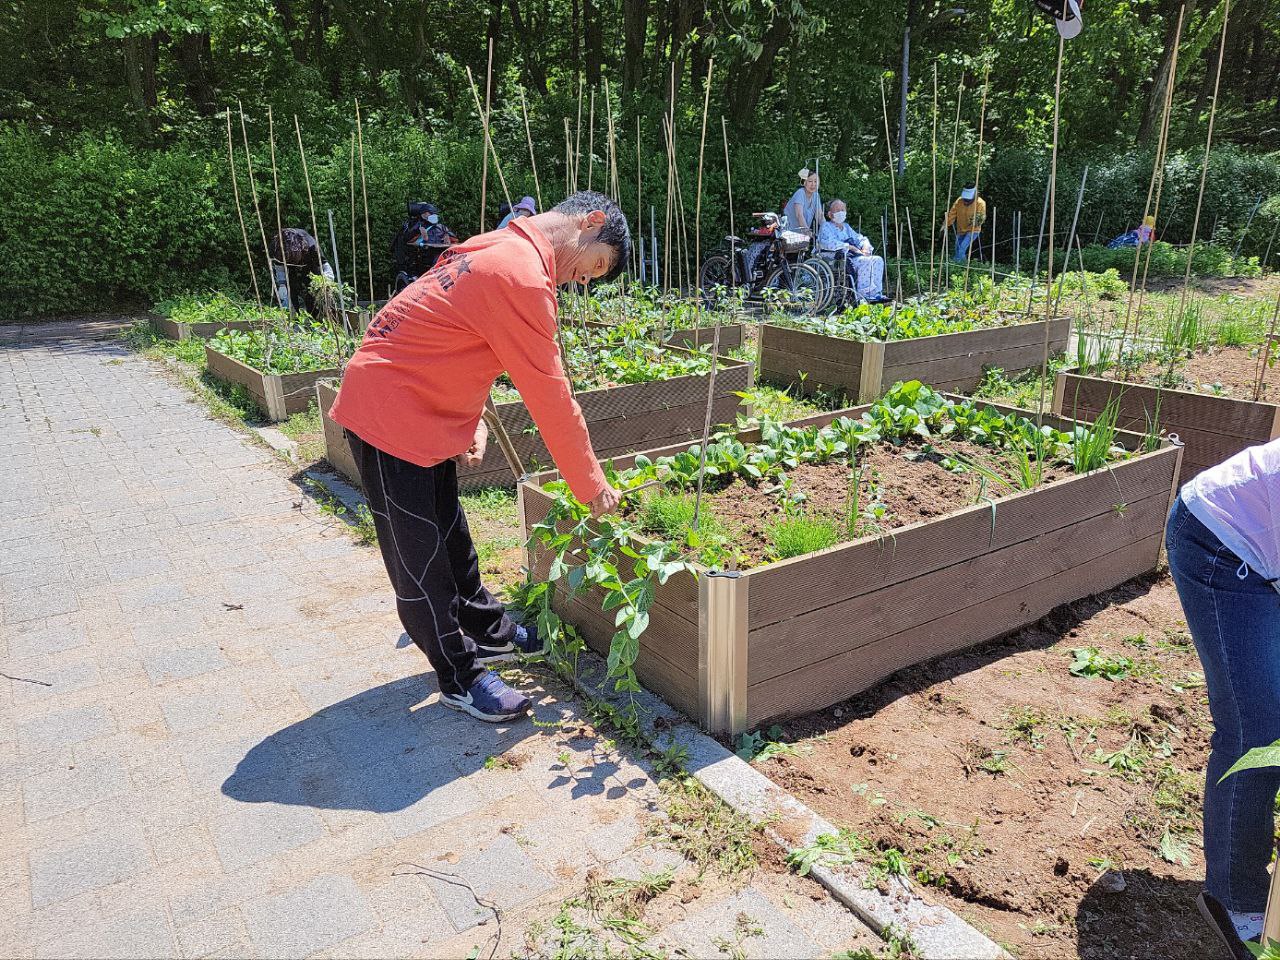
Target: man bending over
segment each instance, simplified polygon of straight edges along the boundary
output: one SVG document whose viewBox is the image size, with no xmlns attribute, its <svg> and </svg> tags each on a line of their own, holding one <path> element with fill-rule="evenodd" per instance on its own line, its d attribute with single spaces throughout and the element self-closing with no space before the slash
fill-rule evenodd
<svg viewBox="0 0 1280 960">
<path fill-rule="evenodd" d="M 491 723 L 511 720 L 528 712 L 530 701 L 486 669 L 487 664 L 543 650 L 535 629 L 516 625 L 480 580 L 477 556 L 458 497 L 457 464 L 479 465 L 489 436 L 481 414 L 495 379 L 505 371 L 518 389 L 560 471 L 576 497 L 599 515 L 616 509 L 620 494 L 607 484 L 561 362 L 556 335 L 558 285 L 617 276 L 627 261 L 630 243 L 628 221 L 616 203 L 599 193 L 579 192 L 544 214 L 515 220 L 506 229 L 483 234 L 449 248 L 430 271 L 411 284 L 378 314 L 349 365 L 330 416 L 344 428 L 356 459 L 404 629 L 435 668 L 444 704 Z"/>
</svg>

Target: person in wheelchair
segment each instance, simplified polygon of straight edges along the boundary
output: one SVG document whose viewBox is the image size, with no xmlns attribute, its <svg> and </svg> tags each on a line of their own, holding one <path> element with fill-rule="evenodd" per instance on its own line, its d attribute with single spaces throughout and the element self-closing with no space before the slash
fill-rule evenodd
<svg viewBox="0 0 1280 960">
<path fill-rule="evenodd" d="M 438 208 L 428 201 L 408 204 L 410 218 L 402 225 L 393 238 L 392 253 L 397 272 L 395 283 L 396 293 L 430 270 L 445 249 L 458 241 L 457 235 L 441 221 Z"/>
<path fill-rule="evenodd" d="M 856 302 L 879 303 L 889 302 L 883 293 L 884 260 L 875 254 L 870 241 L 846 223 L 847 207 L 842 199 L 832 199 L 826 206 L 826 219 L 819 231 L 818 244 L 821 255 L 835 261 L 837 277 L 841 276 L 841 265 L 846 279 L 840 294 L 852 297 Z M 850 277 L 853 283 L 846 282 Z"/>
</svg>

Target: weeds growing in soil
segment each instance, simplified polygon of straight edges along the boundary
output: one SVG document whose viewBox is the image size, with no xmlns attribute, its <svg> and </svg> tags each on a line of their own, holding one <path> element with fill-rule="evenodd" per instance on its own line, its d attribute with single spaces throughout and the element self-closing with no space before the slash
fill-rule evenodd
<svg viewBox="0 0 1280 960">
<path fill-rule="evenodd" d="M 1085 648 L 1075 648 L 1070 651 L 1073 657 L 1069 670 L 1073 676 L 1099 678 L 1111 681 L 1121 680 L 1128 676 L 1134 665 L 1132 659 L 1122 656 L 1111 656 L 1104 654 L 1095 646 Z"/>
<path fill-rule="evenodd" d="M 781 518 L 773 524 L 768 533 L 774 556 L 780 560 L 803 555 L 832 546 L 840 540 L 841 530 L 836 522 L 828 518 L 820 517 L 796 516 Z"/>
</svg>

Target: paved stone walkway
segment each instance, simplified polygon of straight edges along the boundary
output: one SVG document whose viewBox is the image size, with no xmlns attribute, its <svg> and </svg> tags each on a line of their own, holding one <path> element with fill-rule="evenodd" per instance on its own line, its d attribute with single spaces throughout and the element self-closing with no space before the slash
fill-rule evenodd
<svg viewBox="0 0 1280 960">
<path fill-rule="evenodd" d="M 264 449 L 206 415 L 154 365 L 111 341 L 86 339 L 69 325 L 0 331 L 0 603 L 0 857 L 0 956 L 410 956 L 525 955 L 539 928 L 594 875 L 637 876 L 670 867 L 688 874 L 692 868 L 649 834 L 660 817 L 657 787 L 642 765 L 601 745 L 560 690 L 538 690 L 538 725 L 491 728 L 442 708 L 424 658 L 403 638 L 375 550 L 355 546 L 341 525 L 323 516 Z M 744 884 L 680 901 L 656 941 L 662 951 L 715 956 L 740 946 L 746 956 L 813 956 L 868 942 L 862 928 L 812 882 L 761 869 Z M 494 910 L 502 912 L 503 940 L 494 951 Z"/>
</svg>

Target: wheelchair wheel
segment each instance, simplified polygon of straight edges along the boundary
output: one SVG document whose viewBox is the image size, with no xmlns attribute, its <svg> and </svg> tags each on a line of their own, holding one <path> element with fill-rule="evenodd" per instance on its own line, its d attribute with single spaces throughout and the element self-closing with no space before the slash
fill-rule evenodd
<svg viewBox="0 0 1280 960">
<path fill-rule="evenodd" d="M 824 281 L 817 269 L 807 262 L 802 262 L 793 266 L 780 265 L 770 273 L 765 282 L 765 288 L 788 292 L 790 296 L 784 307 L 789 312 L 801 315 L 811 315 L 818 309 L 817 305 L 823 292 Z"/>
<path fill-rule="evenodd" d="M 825 310 L 832 302 L 836 289 L 836 280 L 833 268 L 828 262 L 820 257 L 811 257 L 802 262 L 813 267 L 821 276 L 823 284 L 821 294 L 815 306 L 816 311 Z"/>
<path fill-rule="evenodd" d="M 728 289 L 732 286 L 729 256 L 724 253 L 716 253 L 705 258 L 699 272 L 699 288 L 702 296 L 708 304 L 713 304 L 723 297 L 721 292 Z"/>
</svg>

